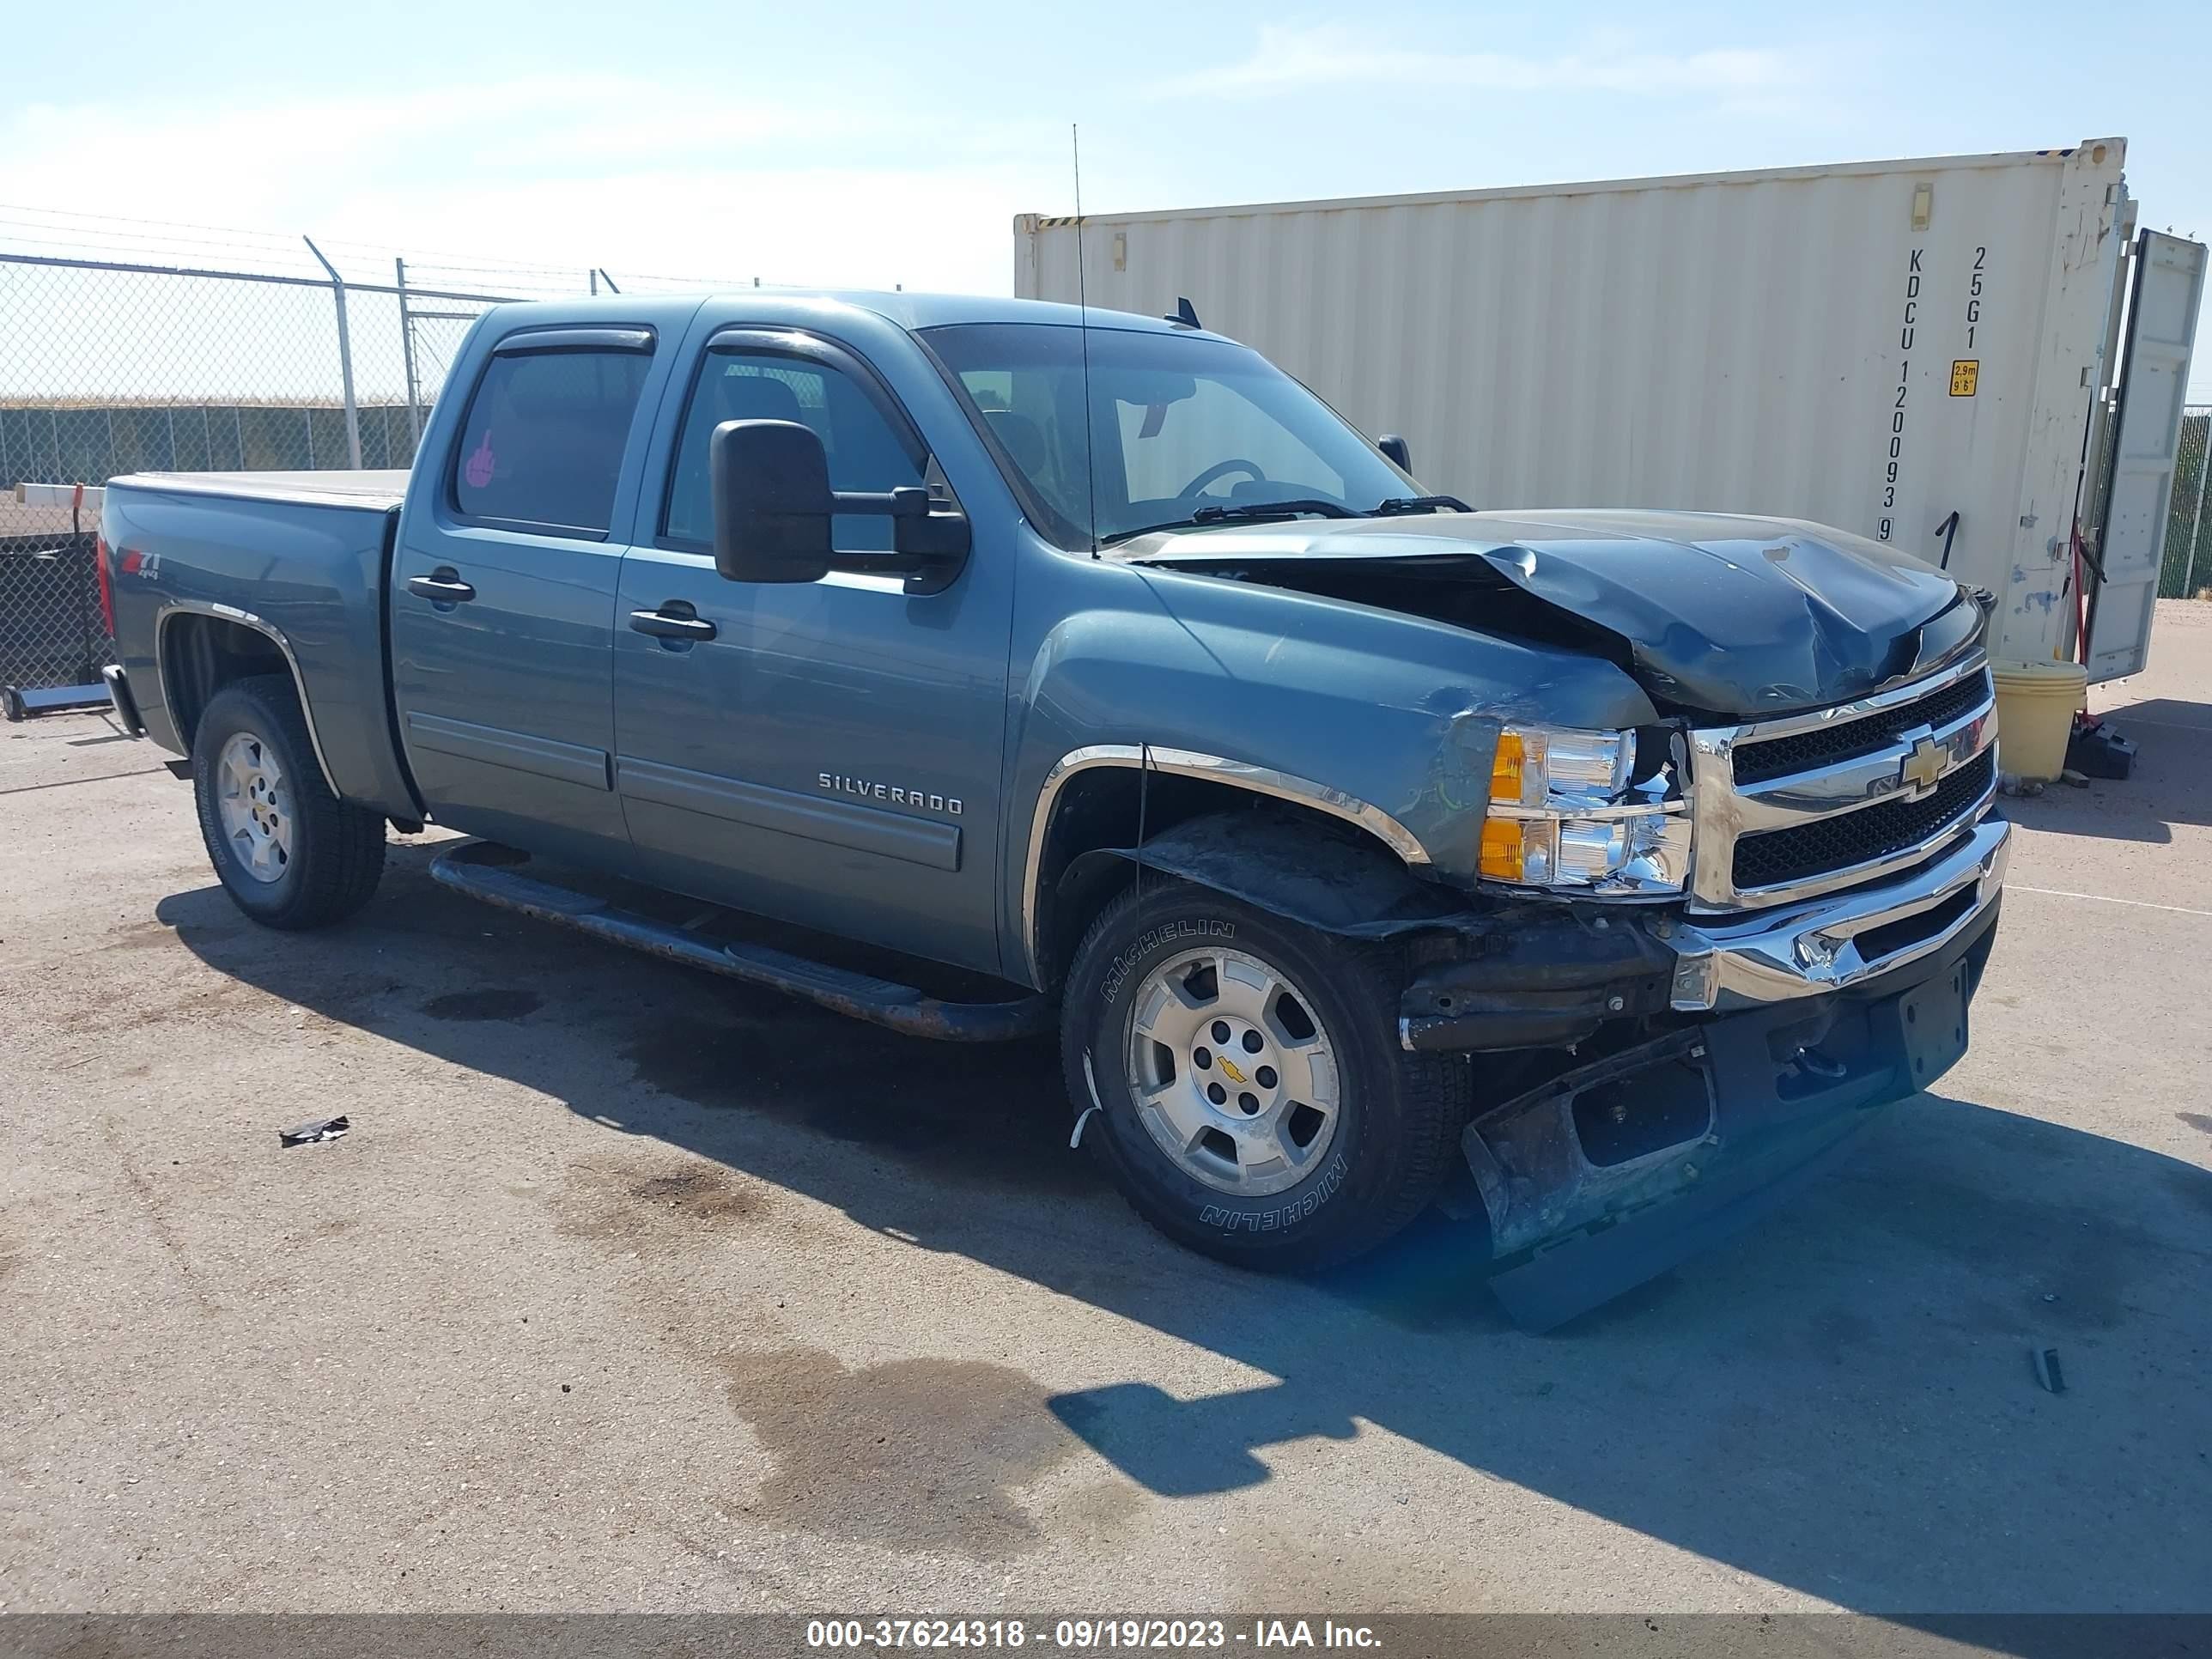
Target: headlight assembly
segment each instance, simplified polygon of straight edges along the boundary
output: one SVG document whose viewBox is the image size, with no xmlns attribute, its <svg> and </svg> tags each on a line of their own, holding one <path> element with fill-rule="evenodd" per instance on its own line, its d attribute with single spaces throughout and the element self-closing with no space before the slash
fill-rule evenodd
<svg viewBox="0 0 2212 1659">
<path fill-rule="evenodd" d="M 1684 891 L 1689 877 L 1692 823 L 1674 758 L 1660 749 L 1639 760 L 1638 732 L 1578 731 L 1509 724 L 1500 733 L 1493 763 L 1489 809 L 1481 830 L 1479 870 L 1484 878 L 1519 886 L 1583 893 L 1594 896 L 1663 896 Z"/>
</svg>

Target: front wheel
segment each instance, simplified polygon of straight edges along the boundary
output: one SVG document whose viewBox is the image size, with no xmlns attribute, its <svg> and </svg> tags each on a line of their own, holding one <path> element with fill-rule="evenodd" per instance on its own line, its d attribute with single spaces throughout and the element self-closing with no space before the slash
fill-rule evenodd
<svg viewBox="0 0 2212 1659">
<path fill-rule="evenodd" d="M 1425 1207 L 1449 1170 L 1471 1105 L 1471 1074 L 1464 1060 L 1407 1054 L 1395 1045 L 1397 988 L 1391 951 L 1299 927 L 1202 889 L 1174 884 L 1126 891 L 1106 907 L 1077 951 L 1062 1005 L 1063 1058 L 1073 1100 L 1102 1109 L 1090 1127 L 1122 1193 L 1136 1211 L 1168 1235 L 1208 1255 L 1249 1267 L 1307 1269 L 1334 1265 L 1381 1244 Z"/>
<path fill-rule="evenodd" d="M 234 902 L 251 918 L 271 927 L 298 931 L 328 925 L 356 912 L 374 892 L 384 866 L 386 842 L 382 817 L 337 798 L 324 779 L 292 684 L 284 675 L 264 675 L 236 681 L 215 695 L 197 723 L 192 746 L 192 773 L 198 818 L 214 869 Z"/>
</svg>

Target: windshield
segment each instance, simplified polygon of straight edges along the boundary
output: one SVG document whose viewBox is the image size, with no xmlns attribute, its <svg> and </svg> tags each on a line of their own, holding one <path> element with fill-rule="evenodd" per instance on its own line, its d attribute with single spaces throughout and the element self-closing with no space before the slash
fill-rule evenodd
<svg viewBox="0 0 2212 1659">
<path fill-rule="evenodd" d="M 1242 515 L 1271 502 L 1306 502 L 1305 510 L 1366 514 L 1407 492 L 1411 482 L 1316 396 L 1249 349 L 1218 340 L 1099 326 L 1004 324 L 950 325 L 926 331 L 924 337 L 948 366 L 992 431 L 1041 530 L 1067 548 L 1088 548 L 1093 533 L 1104 543 L 1154 528 Z M 1085 334 L 1089 357 L 1090 428 L 1085 429 Z"/>
</svg>

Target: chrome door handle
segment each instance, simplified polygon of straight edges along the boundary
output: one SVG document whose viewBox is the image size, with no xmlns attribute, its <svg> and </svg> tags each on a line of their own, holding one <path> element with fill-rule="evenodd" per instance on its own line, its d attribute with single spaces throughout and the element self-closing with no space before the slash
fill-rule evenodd
<svg viewBox="0 0 2212 1659">
<path fill-rule="evenodd" d="M 410 577 L 406 584 L 410 593 L 432 602 L 455 603 L 473 600 L 477 589 L 459 578 L 458 571 L 448 566 L 441 566 L 429 575 Z"/>
<path fill-rule="evenodd" d="M 674 614 L 661 611 L 633 611 L 629 616 L 629 625 L 634 630 L 659 638 L 690 641 L 714 639 L 718 633 L 716 623 L 698 617 Z"/>
</svg>

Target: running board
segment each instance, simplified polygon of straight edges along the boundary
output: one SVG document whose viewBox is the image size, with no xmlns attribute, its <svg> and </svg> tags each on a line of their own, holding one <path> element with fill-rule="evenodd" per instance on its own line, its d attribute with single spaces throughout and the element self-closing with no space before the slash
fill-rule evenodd
<svg viewBox="0 0 2212 1659">
<path fill-rule="evenodd" d="M 107 707 L 110 701 L 107 687 L 101 684 L 45 688 L 20 687 L 13 684 L 0 686 L 0 712 L 9 722 L 20 722 L 40 714 Z"/>
<path fill-rule="evenodd" d="M 523 874 L 512 866 L 527 857 L 496 842 L 468 840 L 438 854 L 428 866 L 434 880 L 480 901 L 757 986 L 770 988 L 907 1035 L 955 1042 L 1005 1041 L 1038 1034 L 1052 1028 L 1052 1006 L 1040 994 L 1003 1002 L 967 1003 L 942 1000 L 915 988 L 814 961 L 751 941 L 714 940 L 690 927 L 657 921 L 599 896 Z"/>
</svg>

